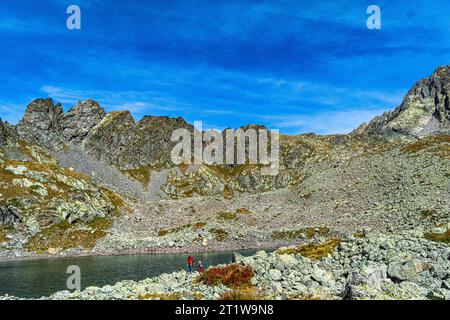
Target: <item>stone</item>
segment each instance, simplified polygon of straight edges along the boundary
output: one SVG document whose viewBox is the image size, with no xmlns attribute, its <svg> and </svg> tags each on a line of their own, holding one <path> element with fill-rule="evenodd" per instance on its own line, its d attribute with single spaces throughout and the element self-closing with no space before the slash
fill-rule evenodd
<svg viewBox="0 0 450 320">
<path fill-rule="evenodd" d="M 40 231 L 40 227 L 38 222 L 35 217 L 29 217 L 31 218 L 27 219 L 26 224 L 27 229 L 31 236 L 33 236 L 39 233 Z"/>
<path fill-rule="evenodd" d="M 59 248 L 48 248 L 47 253 L 53 255 L 55 255 L 59 253 L 61 249 Z"/>
<path fill-rule="evenodd" d="M 5 170 L 14 174 L 15 175 L 20 175 L 25 174 L 23 173 L 29 169 L 26 166 L 22 165 L 12 166 L 14 165 L 10 165 L 5 167 Z"/>
<path fill-rule="evenodd" d="M 276 269 L 270 269 L 269 272 L 269 278 L 270 276 L 271 280 L 276 281 L 280 281 L 282 277 L 282 275 L 281 271 L 280 271 Z"/>
<path fill-rule="evenodd" d="M 403 264 L 399 262 L 393 262 L 388 265 L 387 273 L 389 277 L 390 278 L 395 282 L 407 281 L 416 282 L 418 281 L 419 277 L 417 272 L 416 271 L 417 266 L 416 264 L 412 262 Z"/>
<path fill-rule="evenodd" d="M 293 267 L 297 265 L 298 263 L 297 259 L 292 255 L 282 254 L 284 255 L 279 255 L 278 258 L 282 263 L 284 266 L 284 268 L 288 269 Z"/>
</svg>

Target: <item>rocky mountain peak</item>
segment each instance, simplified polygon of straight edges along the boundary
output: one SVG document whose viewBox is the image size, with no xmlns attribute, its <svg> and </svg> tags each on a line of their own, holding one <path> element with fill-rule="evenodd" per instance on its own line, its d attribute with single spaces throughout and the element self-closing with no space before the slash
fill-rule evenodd
<svg viewBox="0 0 450 320">
<path fill-rule="evenodd" d="M 162 127 L 171 127 L 175 128 L 179 127 L 188 128 L 192 128 L 192 126 L 187 123 L 182 117 L 171 118 L 167 116 L 145 116 L 140 120 L 139 125 L 140 128 L 149 127 L 161 128 Z"/>
<path fill-rule="evenodd" d="M 54 105 L 53 99 L 49 98 L 47 99 L 34 99 L 27 107 L 24 116 L 18 123 L 17 128 L 20 135 L 25 140 L 40 144 L 53 145 L 60 142 L 61 138 L 59 137 L 60 127 L 60 121 L 64 114 L 61 104 Z"/>
<path fill-rule="evenodd" d="M 61 120 L 62 133 L 67 141 L 71 141 L 79 144 L 88 134 L 106 115 L 105 110 L 95 101 L 91 99 L 84 101 L 80 101 L 65 114 L 64 115 Z"/>
<path fill-rule="evenodd" d="M 18 140 L 18 136 L 15 127 L 7 122 L 2 122 L 1 117 L 0 120 L 0 147 L 3 147 L 12 144 L 16 143 Z"/>
<path fill-rule="evenodd" d="M 97 124 L 105 117 L 106 113 L 98 103 L 93 100 L 80 101 L 65 114 L 60 103 L 55 105 L 52 99 L 47 99 L 37 99 L 32 101 L 27 107 L 24 116 L 18 123 L 17 128 L 20 135 L 24 140 L 52 148 L 59 147 L 67 142 L 80 143 Z"/>
<path fill-rule="evenodd" d="M 419 81 L 412 87 L 404 98 L 402 103 L 394 110 L 373 119 L 368 125 L 365 131 L 369 133 L 379 134 L 394 137 L 402 136 L 407 137 L 419 137 L 440 132 L 450 132 L 450 105 L 449 101 L 450 91 L 450 66 L 442 66 L 437 68 L 433 74 L 429 77 Z"/>
</svg>

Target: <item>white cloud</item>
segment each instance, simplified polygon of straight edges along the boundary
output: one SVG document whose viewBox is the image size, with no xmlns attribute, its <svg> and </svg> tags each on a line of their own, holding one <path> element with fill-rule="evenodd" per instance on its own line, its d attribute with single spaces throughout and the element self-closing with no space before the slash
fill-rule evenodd
<svg viewBox="0 0 450 320">
<path fill-rule="evenodd" d="M 17 123 L 22 117 L 23 113 L 23 107 L 18 105 L 11 104 L 5 103 L 0 103 L 0 117 L 3 121 L 7 121 L 13 124 Z"/>
<path fill-rule="evenodd" d="M 270 120 L 271 124 L 271 128 L 287 129 L 291 132 L 298 133 L 312 132 L 320 134 L 344 134 L 352 131 L 364 122 L 368 122 L 376 116 L 388 110 L 384 109 L 373 109 L 369 110 L 363 109 L 351 109 L 353 110 L 323 112 L 311 115 L 295 115 L 281 116 L 275 117 L 271 116 L 264 117 Z"/>
</svg>

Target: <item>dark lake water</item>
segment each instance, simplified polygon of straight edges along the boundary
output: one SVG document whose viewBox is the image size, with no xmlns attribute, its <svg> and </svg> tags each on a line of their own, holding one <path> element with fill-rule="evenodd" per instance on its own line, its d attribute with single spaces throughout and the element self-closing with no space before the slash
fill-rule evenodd
<svg viewBox="0 0 450 320">
<path fill-rule="evenodd" d="M 81 271 L 81 287 L 112 285 L 123 280 L 142 280 L 149 277 L 157 276 L 163 273 L 178 271 L 186 267 L 188 254 L 158 254 L 115 256 L 83 257 L 47 260 L 42 260 L 0 263 L 0 295 L 7 294 L 25 298 L 37 298 L 49 295 L 57 291 L 66 290 L 66 280 L 71 275 L 66 273 L 68 266 L 75 265 L 79 266 Z M 191 254 L 195 259 L 195 268 L 199 259 L 203 262 L 205 267 L 231 262 L 233 257 L 233 251 L 205 253 L 195 253 Z M 255 250 L 238 251 L 245 256 L 255 254 Z"/>
</svg>

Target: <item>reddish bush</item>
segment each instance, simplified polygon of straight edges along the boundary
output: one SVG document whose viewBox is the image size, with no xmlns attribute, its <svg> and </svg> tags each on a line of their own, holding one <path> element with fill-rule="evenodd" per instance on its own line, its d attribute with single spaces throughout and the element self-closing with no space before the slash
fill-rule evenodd
<svg viewBox="0 0 450 320">
<path fill-rule="evenodd" d="M 231 288 L 243 288 L 251 285 L 251 281 L 254 275 L 253 269 L 249 266 L 244 266 L 237 264 L 230 264 L 223 267 L 212 267 L 208 268 L 205 272 L 201 274 L 197 280 L 201 283 L 209 285 L 218 285 L 222 284 L 227 286 Z"/>
</svg>

